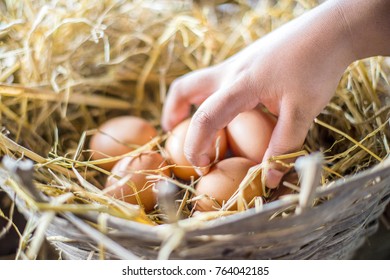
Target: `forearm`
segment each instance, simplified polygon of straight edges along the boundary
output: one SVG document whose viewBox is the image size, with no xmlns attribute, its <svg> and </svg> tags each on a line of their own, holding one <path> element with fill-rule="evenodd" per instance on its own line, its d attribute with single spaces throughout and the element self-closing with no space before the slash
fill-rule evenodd
<svg viewBox="0 0 390 280">
<path fill-rule="evenodd" d="M 273 31 L 219 64 L 187 74 L 172 85 L 165 103 L 163 125 L 165 129 L 171 129 L 182 120 L 190 110 L 192 103 L 200 106 L 192 118 L 187 134 L 185 148 L 187 159 L 195 166 L 206 166 L 209 161 L 208 154 L 217 130 L 225 127 L 239 113 L 250 110 L 258 104 L 262 104 L 278 118 L 262 162 L 268 161 L 271 156 L 284 154 L 299 150 L 315 117 L 322 111 L 333 95 L 342 75 L 349 64 L 356 60 L 376 55 L 390 55 L 390 0 L 328 0 L 312 10 Z M 277 186 L 283 174 L 275 171 L 279 167 L 271 166 L 267 176 L 266 186 L 273 188 Z"/>
<path fill-rule="evenodd" d="M 345 28 L 352 47 L 356 59 L 360 59 L 379 55 L 386 56 L 390 55 L 390 0 L 329 0 L 333 1 L 339 10 L 341 18 L 344 22 Z"/>
<path fill-rule="evenodd" d="M 374 56 L 390 56 L 390 0 L 329 0 L 321 5 L 299 18 L 282 27 L 280 31 L 286 31 L 287 36 L 282 36 L 283 40 L 287 40 L 291 48 L 297 47 L 296 54 L 301 53 L 304 57 L 309 52 L 317 52 L 317 60 L 328 61 L 330 68 L 334 69 L 345 68 L 351 63 L 356 60 Z M 270 35 L 275 36 L 274 41 L 278 40 L 277 36 L 281 36 L 281 32 Z M 316 63 L 319 61 L 310 61 Z"/>
</svg>

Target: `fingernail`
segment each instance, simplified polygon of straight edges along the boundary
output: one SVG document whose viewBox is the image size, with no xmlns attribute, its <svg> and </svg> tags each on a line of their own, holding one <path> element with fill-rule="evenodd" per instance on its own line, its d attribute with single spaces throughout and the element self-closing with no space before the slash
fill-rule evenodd
<svg viewBox="0 0 390 280">
<path fill-rule="evenodd" d="M 267 187 L 272 189 L 277 187 L 279 184 L 284 174 L 284 173 L 278 170 L 274 169 L 269 169 L 266 175 L 266 185 Z"/>
<path fill-rule="evenodd" d="M 167 132 L 172 130 L 173 127 L 170 123 L 166 122 L 161 124 L 163 131 Z"/>
<path fill-rule="evenodd" d="M 209 166 L 210 160 L 208 156 L 206 155 L 201 155 L 199 158 L 199 166 L 194 167 L 196 173 L 200 176 L 206 175 L 209 170 Z"/>
<path fill-rule="evenodd" d="M 203 174 L 202 170 L 198 167 L 194 167 L 195 172 L 199 175 L 197 176 L 203 176 Z"/>
<path fill-rule="evenodd" d="M 210 164 L 210 159 L 208 155 L 207 155 L 204 154 L 200 155 L 198 164 L 199 164 L 200 167 L 202 167 L 206 166 Z"/>
<path fill-rule="evenodd" d="M 200 176 L 202 176 L 208 173 L 209 169 L 209 166 L 206 166 L 202 167 L 194 167 L 195 172 Z"/>
</svg>

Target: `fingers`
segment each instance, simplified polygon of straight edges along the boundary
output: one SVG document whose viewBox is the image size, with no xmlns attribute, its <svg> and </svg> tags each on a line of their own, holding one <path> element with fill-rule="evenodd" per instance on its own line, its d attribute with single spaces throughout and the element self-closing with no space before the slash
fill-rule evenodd
<svg viewBox="0 0 390 280">
<path fill-rule="evenodd" d="M 180 122 L 189 116 L 190 110 L 192 104 L 199 105 L 209 96 L 214 92 L 219 82 L 217 70 L 213 67 L 199 70 L 190 73 L 175 80 L 170 87 L 163 109 L 161 123 L 164 130 L 168 131 L 172 129 Z"/>
<path fill-rule="evenodd" d="M 280 112 L 277 123 L 272 134 L 269 146 L 263 158 L 263 162 L 267 162 L 270 157 L 295 152 L 301 149 L 312 121 L 307 112 L 303 112 L 298 106 L 290 106 L 282 106 Z M 279 184 L 283 176 L 288 170 L 288 168 L 284 167 L 279 164 L 271 162 L 266 173 L 266 185 L 270 188 L 276 188 Z"/>
<path fill-rule="evenodd" d="M 258 101 L 256 98 L 251 98 L 245 86 L 248 83 L 236 82 L 233 86 L 221 88 L 207 99 L 203 103 L 198 109 L 192 118 L 186 137 L 184 149 L 184 152 L 188 160 L 193 166 L 204 167 L 210 163 L 210 158 L 209 154 L 212 148 L 212 143 L 217 131 L 224 128 L 233 118 L 241 112 L 252 109 L 257 105 Z"/>
</svg>

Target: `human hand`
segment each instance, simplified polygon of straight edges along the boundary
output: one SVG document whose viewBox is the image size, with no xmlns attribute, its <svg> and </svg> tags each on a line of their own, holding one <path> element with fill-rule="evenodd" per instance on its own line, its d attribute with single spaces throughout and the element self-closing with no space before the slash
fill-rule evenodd
<svg viewBox="0 0 390 280">
<path fill-rule="evenodd" d="M 193 117 L 186 138 L 184 152 L 188 160 L 195 166 L 203 167 L 210 163 L 208 151 L 215 133 L 226 126 L 233 118 L 241 112 L 249 110 L 262 103 L 278 119 L 265 155 L 263 161 L 267 160 L 272 156 L 296 151 L 301 148 L 313 119 L 320 113 L 333 95 L 343 72 L 350 63 L 359 58 L 349 24 L 354 20 L 346 17 L 339 2 L 351 3 L 354 1 L 327 1 L 322 5 L 260 39 L 227 60 L 217 65 L 190 73 L 174 81 L 170 88 L 163 110 L 162 123 L 164 129 L 169 130 L 189 115 L 191 104 L 200 105 Z M 275 164 L 271 164 L 266 177 L 266 185 L 272 189 L 277 186 L 285 171 Z"/>
</svg>

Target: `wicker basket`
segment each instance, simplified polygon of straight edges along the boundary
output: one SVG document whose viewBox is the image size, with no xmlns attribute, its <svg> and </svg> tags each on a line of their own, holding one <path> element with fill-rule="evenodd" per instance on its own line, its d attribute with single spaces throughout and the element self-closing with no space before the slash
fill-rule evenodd
<svg viewBox="0 0 390 280">
<path fill-rule="evenodd" d="M 78 215 L 67 213 L 53 214 L 45 233 L 48 240 L 62 252 L 62 257 L 68 259 L 94 259 L 103 257 L 107 259 L 134 259 L 138 258 L 149 259 L 161 258 L 182 259 L 346 259 L 351 258 L 356 249 L 364 242 L 365 238 L 377 230 L 378 218 L 383 212 L 390 199 L 390 161 L 388 160 L 374 168 L 335 182 L 330 185 L 313 188 L 309 185 L 305 187 L 308 191 L 302 191 L 299 197 L 293 195 L 286 199 L 281 199 L 265 205 L 261 211 L 251 210 L 201 223 L 197 227 L 185 220 L 158 226 L 150 226 L 110 216 L 93 213 Z M 24 200 L 14 193 L 4 179 L 13 176 L 28 190 L 37 197 L 42 194 L 31 190 L 33 185 L 27 181 L 30 176 L 20 176 L 20 168 L 14 166 L 7 171 L 3 169 L 1 186 L 15 201 L 20 211 L 31 221 L 38 223 L 47 213 L 34 211 L 28 208 Z M 91 226 L 90 222 L 97 223 L 100 218 L 107 225 L 105 235 Z M 295 209 L 295 213 L 286 216 L 274 214 Z M 322 202 L 313 207 L 307 207 L 310 203 L 320 198 Z M 303 197 L 304 192 L 306 197 L 310 197 L 310 202 Z"/>
<path fill-rule="evenodd" d="M 19 258 L 34 258 L 44 238 L 50 241 L 65 259 L 168 259 L 349 259 L 366 237 L 376 231 L 378 218 L 390 200 L 390 165 L 387 144 L 375 161 L 366 154 L 359 142 L 348 149 L 358 151 L 347 156 L 356 162 L 363 158 L 362 165 L 352 170 L 343 167 L 340 176 L 366 170 L 323 186 L 317 186 L 319 161 L 317 155 L 307 157 L 308 167 L 301 168 L 303 179 L 300 192 L 246 211 L 202 221 L 196 217 L 177 221 L 173 219 L 163 225 L 151 226 L 97 211 L 54 211 L 49 208 L 37 207 L 36 202 L 42 205 L 61 203 L 61 197 L 51 196 L 47 187 L 46 195 L 34 185 L 33 181 L 49 185 L 61 176 L 87 191 L 102 185 L 94 176 L 104 175 L 88 165 L 86 156 L 78 167 L 74 160 L 86 138 L 85 133 L 110 117 L 132 113 L 149 116 L 158 125 L 164 95 L 173 79 L 190 71 L 220 62 L 250 43 L 322 1 L 265 1 L 163 1 L 89 1 L 85 0 L 73 5 L 68 1 L 37 1 L 29 5 L 21 5 L 16 1 L 7 1 L 7 5 L 0 2 L 0 10 L 9 16 L 8 24 L 0 25 L 1 55 L 9 58 L 4 63 L 5 70 L 0 77 L 1 102 L 5 112 L 0 111 L 2 124 L 5 128 L 0 134 L 1 152 L 17 158 L 31 158 L 36 164 L 35 174 L 31 163 L 5 157 L 0 169 L 0 186 L 15 202 L 19 210 L 28 220 L 24 236 L 28 249 L 20 252 Z M 384 139 L 388 139 L 389 117 L 381 119 L 386 111 L 373 106 L 366 110 L 366 104 L 390 104 L 389 96 L 368 94 L 390 92 L 380 77 L 388 75 L 381 60 L 372 59 L 370 69 L 358 61 L 341 80 L 341 85 L 361 90 L 363 98 L 358 102 L 364 114 L 355 120 L 357 124 L 367 117 L 377 121 L 370 129 L 356 129 L 359 140 L 380 130 Z M 335 128 L 349 128 L 353 115 L 344 104 L 344 99 L 340 98 L 324 116 L 333 117 L 334 112 L 344 117 Z M 73 171 L 73 175 L 91 171 L 94 183 L 82 182 L 86 178 L 66 177 Z M 324 137 L 317 129 L 312 136 L 312 151 L 320 149 L 315 145 Z M 168 216 L 174 204 L 166 194 L 164 208 Z M 54 160 L 50 153 L 59 142 L 64 148 Z M 355 103 L 356 93 L 347 91 L 353 98 L 346 100 Z M 381 146 L 371 138 L 370 147 Z M 374 167 L 383 157 L 388 159 Z M 9 4 L 14 9 L 5 9 Z"/>
</svg>

